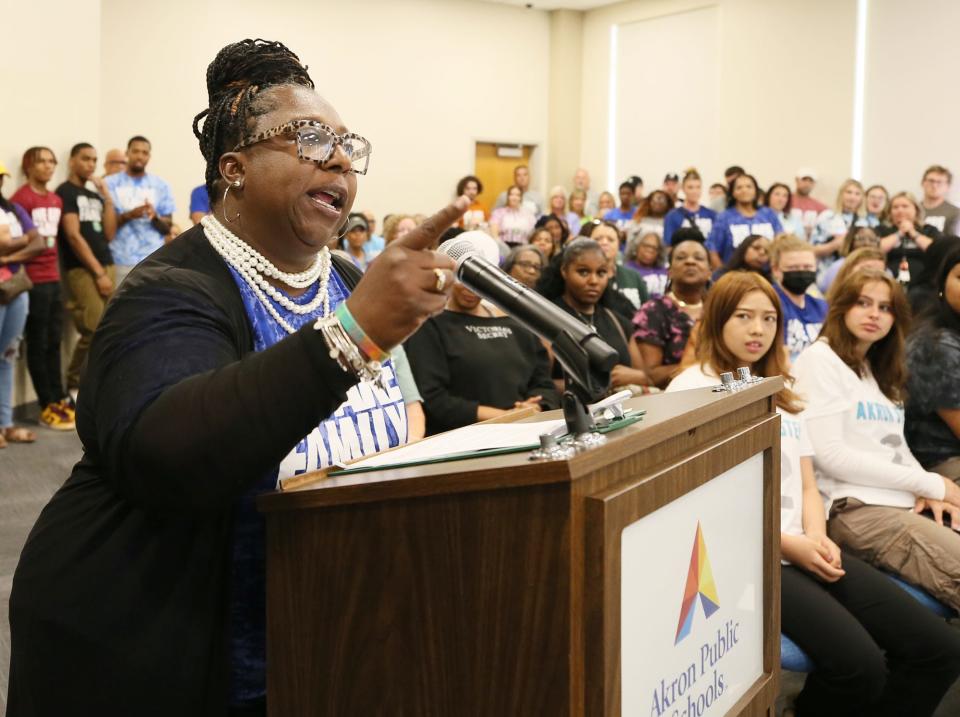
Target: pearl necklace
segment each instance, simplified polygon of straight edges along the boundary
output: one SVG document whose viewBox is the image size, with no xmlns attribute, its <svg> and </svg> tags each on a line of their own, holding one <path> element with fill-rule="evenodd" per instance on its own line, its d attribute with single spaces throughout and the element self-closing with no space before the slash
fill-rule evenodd
<svg viewBox="0 0 960 717">
<path fill-rule="evenodd" d="M 226 228 L 212 215 L 208 215 L 201 220 L 206 237 L 215 250 L 238 272 L 277 323 L 290 334 L 298 330 L 281 316 L 274 305 L 274 301 L 289 311 L 300 316 L 310 314 L 322 305 L 321 316 L 328 316 L 330 311 L 328 286 L 331 270 L 331 256 L 328 247 L 322 248 L 312 266 L 302 273 L 286 273 L 281 271 L 266 258 Z M 267 276 L 278 280 L 294 288 L 306 288 L 319 281 L 318 294 L 307 304 L 297 304 L 267 281 Z"/>
</svg>

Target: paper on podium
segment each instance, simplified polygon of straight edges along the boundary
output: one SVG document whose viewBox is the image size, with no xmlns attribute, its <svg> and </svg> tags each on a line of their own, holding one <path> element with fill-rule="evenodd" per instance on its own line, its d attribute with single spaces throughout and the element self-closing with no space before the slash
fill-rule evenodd
<svg viewBox="0 0 960 717">
<path fill-rule="evenodd" d="M 431 437 L 409 445 L 379 454 L 348 464 L 346 470 L 372 469 L 403 464 L 421 463 L 471 457 L 471 454 L 483 455 L 487 451 L 518 450 L 540 446 L 539 436 L 565 425 L 564 419 L 523 423 L 489 423 L 474 424 Z"/>
</svg>

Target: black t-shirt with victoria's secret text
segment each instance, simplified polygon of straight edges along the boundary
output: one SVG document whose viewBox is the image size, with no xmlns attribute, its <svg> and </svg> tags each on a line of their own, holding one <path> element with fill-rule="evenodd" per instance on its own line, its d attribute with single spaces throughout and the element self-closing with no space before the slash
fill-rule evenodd
<svg viewBox="0 0 960 717">
<path fill-rule="evenodd" d="M 77 214 L 79 218 L 80 232 L 90 247 L 93 254 L 102 266 L 113 265 L 113 261 L 108 240 L 103 230 L 102 222 L 104 203 L 100 195 L 83 187 L 79 187 L 69 182 L 65 182 L 57 188 L 56 192 L 63 202 L 62 216 Z M 64 269 L 86 268 L 74 252 L 65 233 L 61 219 L 58 235 L 59 250 Z"/>
<path fill-rule="evenodd" d="M 404 345 L 424 406 L 428 435 L 477 422 L 477 406 L 482 405 L 511 410 L 515 403 L 537 395 L 542 396 L 541 407 L 547 409 L 559 408 L 559 397 L 549 375 L 549 362 L 545 348 L 539 339 L 508 316 L 481 317 L 447 310 L 427 321 Z"/>
</svg>

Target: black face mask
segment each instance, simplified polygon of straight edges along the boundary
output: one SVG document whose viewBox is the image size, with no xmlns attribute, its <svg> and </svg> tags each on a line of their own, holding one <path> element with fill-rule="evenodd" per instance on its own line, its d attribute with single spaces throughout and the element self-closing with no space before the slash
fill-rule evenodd
<svg viewBox="0 0 960 717">
<path fill-rule="evenodd" d="M 792 293 L 798 295 L 804 294 L 809 287 L 816 281 L 816 271 L 801 271 L 784 271 L 781 283 L 783 287 Z"/>
</svg>

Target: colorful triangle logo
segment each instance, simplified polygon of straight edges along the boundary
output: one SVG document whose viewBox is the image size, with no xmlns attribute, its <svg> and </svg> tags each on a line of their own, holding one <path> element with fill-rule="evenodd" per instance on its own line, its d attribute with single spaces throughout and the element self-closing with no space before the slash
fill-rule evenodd
<svg viewBox="0 0 960 717">
<path fill-rule="evenodd" d="M 698 596 L 706 619 L 719 609 L 719 601 L 706 546 L 699 521 L 697 527 L 676 635 L 675 645 L 684 639 L 691 631 Z"/>
</svg>

